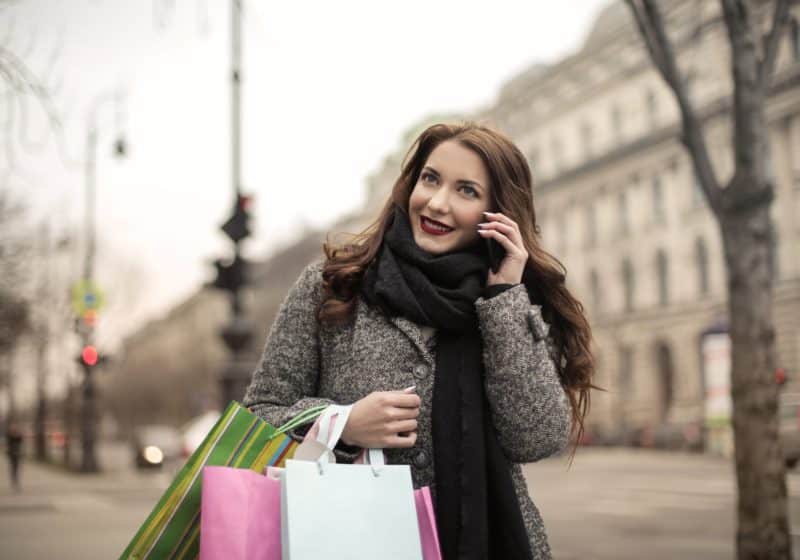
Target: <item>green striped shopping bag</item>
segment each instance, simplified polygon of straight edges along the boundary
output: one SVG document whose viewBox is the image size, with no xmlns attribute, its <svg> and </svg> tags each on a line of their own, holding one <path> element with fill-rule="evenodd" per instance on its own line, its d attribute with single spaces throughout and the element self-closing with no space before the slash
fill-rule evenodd
<svg viewBox="0 0 800 560">
<path fill-rule="evenodd" d="M 196 559 L 199 552 L 201 485 L 201 474 L 203 466 L 226 466 L 251 469 L 260 473 L 267 466 L 283 466 L 286 459 L 291 458 L 298 444 L 284 433 L 300 425 L 313 421 L 327 406 L 323 405 L 305 411 L 280 428 L 273 427 L 236 402 L 231 402 L 203 442 L 187 461 L 123 553 L 119 560 L 173 560 Z"/>
</svg>

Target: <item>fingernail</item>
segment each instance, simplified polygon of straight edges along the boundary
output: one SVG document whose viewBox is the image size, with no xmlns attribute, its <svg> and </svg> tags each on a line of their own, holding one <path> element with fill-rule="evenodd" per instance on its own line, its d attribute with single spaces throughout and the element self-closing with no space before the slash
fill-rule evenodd
<svg viewBox="0 0 800 560">
<path fill-rule="evenodd" d="M 494 215 L 494 213 L 486 211 L 484 211 L 483 214 L 488 215 Z"/>
<path fill-rule="evenodd" d="M 410 392 L 415 390 L 416 388 L 416 386 L 411 386 L 403 390 L 403 392 Z"/>
</svg>

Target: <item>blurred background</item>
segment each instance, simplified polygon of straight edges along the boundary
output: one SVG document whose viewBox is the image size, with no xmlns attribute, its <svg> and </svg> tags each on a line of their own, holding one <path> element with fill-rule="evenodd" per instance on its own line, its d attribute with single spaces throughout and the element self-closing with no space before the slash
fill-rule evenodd
<svg viewBox="0 0 800 560">
<path fill-rule="evenodd" d="M 565 264 L 568 286 L 585 305 L 593 327 L 599 368 L 586 433 L 570 470 L 564 456 L 527 466 L 531 492 L 544 517 L 556 558 L 638 558 L 644 549 L 657 558 L 729 558 L 734 555 L 735 509 L 726 274 L 721 235 L 680 137 L 681 117 L 673 94 L 652 65 L 627 6 L 622 1 L 520 2 L 361 2 L 276 3 L 249 1 L 0 0 L 0 430 L 22 434 L 21 492 L 0 480 L 0 538 L 14 558 L 113 556 L 121 552 L 178 468 L 212 426 L 223 403 L 241 396 L 279 305 L 304 265 L 319 258 L 326 234 L 358 233 L 373 220 L 388 195 L 412 139 L 431 122 L 467 119 L 490 123 L 511 136 L 527 156 L 535 178 L 534 196 L 544 247 Z M 773 185 L 771 265 L 781 425 L 790 470 L 800 455 L 800 261 L 800 8 L 794 3 L 779 47 L 766 108 L 769 148 L 763 167 Z M 691 103 L 702 117 L 711 160 L 722 184 L 734 173 L 730 112 L 732 89 L 728 40 L 717 2 L 670 0 L 662 4 Z M 791 534 L 800 536 L 800 477 L 789 471 Z M 35 538 L 43 526 L 57 526 L 50 537 Z"/>
</svg>

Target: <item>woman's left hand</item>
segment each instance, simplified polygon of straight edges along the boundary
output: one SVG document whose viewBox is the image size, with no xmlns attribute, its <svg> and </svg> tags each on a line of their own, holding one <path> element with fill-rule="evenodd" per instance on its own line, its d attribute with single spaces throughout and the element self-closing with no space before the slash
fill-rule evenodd
<svg viewBox="0 0 800 560">
<path fill-rule="evenodd" d="M 506 253 L 496 274 L 489 269 L 487 285 L 502 284 L 521 284 L 523 272 L 529 256 L 522 239 L 518 224 L 510 218 L 500 213 L 483 212 L 488 221 L 478 225 L 478 232 L 481 237 L 495 239 L 505 249 Z"/>
</svg>

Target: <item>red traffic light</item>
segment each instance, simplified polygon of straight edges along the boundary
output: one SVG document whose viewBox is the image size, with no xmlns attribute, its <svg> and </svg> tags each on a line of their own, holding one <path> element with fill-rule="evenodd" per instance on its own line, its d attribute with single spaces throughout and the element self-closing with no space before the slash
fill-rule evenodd
<svg viewBox="0 0 800 560">
<path fill-rule="evenodd" d="M 81 358 L 84 364 L 91 367 L 97 364 L 99 358 L 99 354 L 96 348 L 92 345 L 88 345 L 83 348 L 81 355 Z"/>
</svg>

